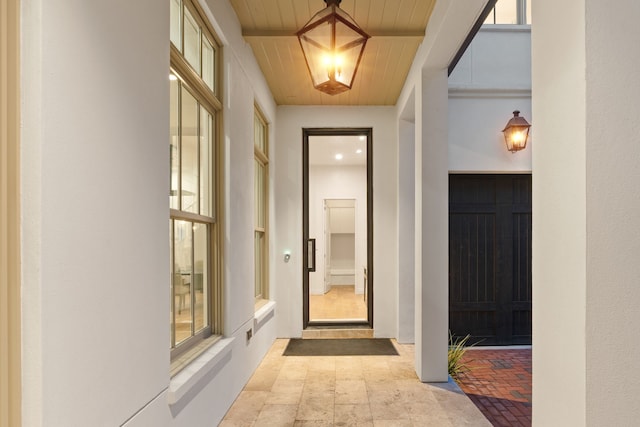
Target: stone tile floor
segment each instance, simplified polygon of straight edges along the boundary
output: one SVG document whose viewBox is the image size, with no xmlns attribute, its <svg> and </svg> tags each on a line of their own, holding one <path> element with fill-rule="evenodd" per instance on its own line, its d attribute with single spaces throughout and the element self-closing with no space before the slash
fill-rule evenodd
<svg viewBox="0 0 640 427">
<path fill-rule="evenodd" d="M 532 369 L 531 349 L 475 349 L 467 350 L 463 360 L 472 370 L 461 375 L 458 382 L 461 388 L 490 421 L 493 425 L 502 427 L 531 426 L 532 402 L 531 398 L 532 376 Z"/>
<path fill-rule="evenodd" d="M 414 345 L 400 345 L 393 341 L 400 354 L 395 356 L 282 357 L 288 340 L 279 338 L 275 343 L 230 409 L 220 425 L 224 427 L 249 426 L 391 426 L 435 426 L 439 427 L 472 426 L 486 427 L 491 425 L 469 398 L 454 383 L 426 384 L 419 382 L 414 370 Z"/>
</svg>

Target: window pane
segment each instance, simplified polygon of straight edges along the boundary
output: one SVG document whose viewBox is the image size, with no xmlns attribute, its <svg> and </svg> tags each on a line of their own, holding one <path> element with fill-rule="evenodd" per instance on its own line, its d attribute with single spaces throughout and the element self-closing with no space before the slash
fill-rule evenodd
<svg viewBox="0 0 640 427">
<path fill-rule="evenodd" d="M 204 81 L 211 90 L 215 92 L 214 86 L 215 76 L 215 60 L 213 44 L 205 37 L 203 35 L 202 40 L 202 77 Z"/>
<path fill-rule="evenodd" d="M 198 177 L 198 117 L 199 107 L 197 102 L 193 96 L 186 90 L 182 90 L 182 114 L 181 127 L 182 131 L 181 146 L 181 204 L 181 210 L 194 213 L 198 213 L 198 190 L 199 186 Z"/>
<path fill-rule="evenodd" d="M 531 23 L 531 1 L 533 0 L 525 0 L 526 2 L 526 23 L 530 25 Z"/>
<path fill-rule="evenodd" d="M 181 0 L 170 0 L 170 39 L 173 44 L 182 52 L 181 41 L 181 11 L 182 9 Z"/>
<path fill-rule="evenodd" d="M 493 7 L 485 20 L 483 24 L 495 24 L 495 6 L 494 9 Z"/>
<path fill-rule="evenodd" d="M 264 253 L 265 233 L 256 230 L 255 235 L 255 242 L 254 240 L 255 248 L 255 298 L 259 299 L 264 297 L 263 289 L 264 277 Z"/>
<path fill-rule="evenodd" d="M 265 225 L 265 177 L 265 173 L 266 169 L 257 159 L 255 162 L 255 223 L 256 227 L 264 229 Z"/>
<path fill-rule="evenodd" d="M 254 121 L 254 141 L 255 145 L 263 154 L 267 155 L 266 148 L 266 127 L 260 118 L 256 115 Z"/>
<path fill-rule="evenodd" d="M 175 209 L 179 209 L 178 197 L 179 179 L 179 93 L 179 83 L 177 79 L 175 80 L 170 80 L 170 208 Z"/>
<path fill-rule="evenodd" d="M 201 106 L 200 109 L 200 210 L 202 215 L 213 216 L 212 199 L 213 201 L 213 167 L 214 163 L 212 158 L 213 150 L 213 121 L 212 117 L 205 108 Z"/>
<path fill-rule="evenodd" d="M 199 75 L 201 74 L 200 65 L 200 30 L 197 23 L 190 13 L 188 9 L 184 8 L 184 56 L 185 58 Z"/>
<path fill-rule="evenodd" d="M 174 220 L 174 268 L 173 279 L 174 293 L 175 335 L 175 339 L 176 345 L 193 335 L 192 305 L 191 301 L 192 283 L 191 277 L 192 267 L 192 223 L 186 221 Z"/>
<path fill-rule="evenodd" d="M 496 24 L 518 24 L 517 15 L 517 0 L 498 0 L 495 7 Z"/>
<path fill-rule="evenodd" d="M 195 316 L 195 333 L 209 325 L 208 312 L 208 262 L 208 226 L 205 224 L 193 223 L 194 239 L 194 263 L 193 288 L 195 295 L 194 318 Z"/>
</svg>

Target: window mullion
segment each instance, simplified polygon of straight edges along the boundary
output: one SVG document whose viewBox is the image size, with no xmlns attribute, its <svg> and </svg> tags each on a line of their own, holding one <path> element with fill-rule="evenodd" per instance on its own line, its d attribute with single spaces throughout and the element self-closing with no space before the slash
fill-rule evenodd
<svg viewBox="0 0 640 427">
<path fill-rule="evenodd" d="M 182 210 L 182 140 L 183 136 L 182 115 L 182 95 L 183 85 L 181 81 L 179 81 L 178 86 L 178 126 L 177 157 L 178 168 L 177 175 L 177 190 L 178 210 Z"/>
<path fill-rule="evenodd" d="M 195 244 L 196 246 L 194 227 L 193 222 L 190 229 L 191 235 L 191 245 L 190 278 L 190 294 L 191 328 L 191 336 L 194 336 L 196 331 L 196 313 L 195 300 L 196 302 L 195 293 Z"/>
<path fill-rule="evenodd" d="M 201 143 L 201 106 L 200 102 L 196 98 L 197 102 L 197 125 L 196 136 L 197 134 L 196 143 L 196 168 L 197 174 L 196 191 L 197 197 L 196 195 L 197 210 L 198 214 L 202 214 L 201 197 L 201 161 L 200 157 Z"/>
<path fill-rule="evenodd" d="M 173 219 L 185 220 L 195 222 L 206 224 L 212 224 L 216 223 L 215 218 L 194 213 L 190 212 L 182 211 L 174 209 L 170 209 L 170 217 Z"/>
<path fill-rule="evenodd" d="M 266 155 L 266 154 L 256 147 L 255 147 L 254 151 L 255 155 L 263 166 L 267 164 L 268 162 L 268 158 Z"/>
<path fill-rule="evenodd" d="M 517 16 L 517 21 L 516 21 L 518 25 L 526 24 L 525 11 L 526 11 L 525 2 L 527 0 L 516 0 L 517 2 L 516 10 Z"/>
</svg>

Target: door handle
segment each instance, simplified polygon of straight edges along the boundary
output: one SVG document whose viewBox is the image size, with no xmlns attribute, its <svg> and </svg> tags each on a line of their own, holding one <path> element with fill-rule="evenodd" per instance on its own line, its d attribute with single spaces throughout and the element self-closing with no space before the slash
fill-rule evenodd
<svg viewBox="0 0 640 427">
<path fill-rule="evenodd" d="M 316 239 L 315 238 L 311 239 L 308 239 L 307 244 L 307 265 L 308 271 L 312 272 L 316 272 Z"/>
</svg>

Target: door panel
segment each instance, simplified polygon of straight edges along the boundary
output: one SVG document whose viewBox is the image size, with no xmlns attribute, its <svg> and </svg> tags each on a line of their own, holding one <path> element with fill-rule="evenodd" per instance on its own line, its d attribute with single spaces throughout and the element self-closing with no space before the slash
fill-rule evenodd
<svg viewBox="0 0 640 427">
<path fill-rule="evenodd" d="M 371 128 L 303 128 L 303 172 L 302 176 L 303 202 L 303 242 L 308 241 L 312 233 L 325 241 L 319 244 L 320 251 L 325 252 L 325 244 L 330 243 L 330 239 L 324 239 L 322 224 L 323 220 L 318 221 L 316 208 L 322 206 L 322 202 L 318 203 L 320 184 L 332 184 L 334 179 L 317 180 L 322 175 L 319 167 L 323 167 L 338 160 L 343 160 L 343 164 L 357 165 L 364 157 L 366 178 L 363 201 L 365 218 L 357 224 L 365 226 L 363 231 L 352 233 L 363 237 L 355 241 L 363 243 L 363 256 L 355 260 L 355 280 L 362 283 L 362 270 L 367 271 L 367 278 L 364 282 L 366 287 L 364 291 L 366 296 L 361 299 L 365 303 L 366 315 L 355 318 L 325 319 L 312 319 L 310 315 L 310 300 L 318 295 L 318 274 L 309 268 L 309 256 L 312 250 L 305 244 L 303 250 L 302 282 L 303 328 L 328 326 L 367 325 L 372 328 L 373 324 L 374 273 L 373 262 L 373 164 L 372 152 L 373 141 Z M 329 150 L 318 151 L 314 145 L 317 143 L 330 144 L 334 143 L 349 144 L 345 139 L 364 141 L 366 148 L 343 151 L 344 157 L 338 158 L 335 152 L 328 156 Z M 318 266 L 324 268 L 324 253 L 318 259 Z M 337 194 L 331 197 L 351 198 L 351 196 Z M 326 281 L 326 270 L 321 275 L 321 281 Z M 351 190 L 345 186 L 339 187 L 343 192 Z M 337 136 L 347 137 L 338 140 L 329 138 Z M 337 252 L 329 247 L 328 253 Z M 339 260 L 334 260 L 337 266 Z M 311 179 L 311 172 L 315 179 Z"/>
<path fill-rule="evenodd" d="M 450 330 L 457 336 L 472 335 L 472 341 L 484 344 L 531 344 L 531 175 L 451 175 L 449 201 L 449 270 Z"/>
</svg>

